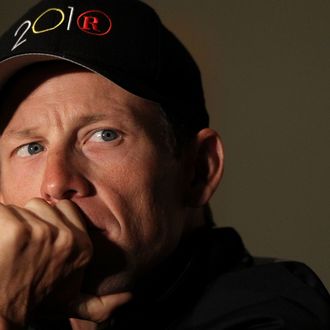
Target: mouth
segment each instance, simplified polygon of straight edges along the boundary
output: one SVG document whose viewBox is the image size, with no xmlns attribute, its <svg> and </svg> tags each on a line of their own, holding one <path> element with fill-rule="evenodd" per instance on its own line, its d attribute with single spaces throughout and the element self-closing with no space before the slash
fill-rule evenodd
<svg viewBox="0 0 330 330">
<path fill-rule="evenodd" d="M 88 233 L 101 233 L 105 231 L 103 227 L 95 221 L 93 217 L 88 214 L 90 212 L 86 212 L 81 206 L 76 203 L 75 203 L 79 209 L 82 215 L 83 221 L 85 225 L 86 229 Z"/>
<path fill-rule="evenodd" d="M 98 232 L 97 233 L 103 232 L 103 229 L 102 229 L 98 227 L 87 218 L 86 223 L 86 229 L 88 233 Z"/>
</svg>

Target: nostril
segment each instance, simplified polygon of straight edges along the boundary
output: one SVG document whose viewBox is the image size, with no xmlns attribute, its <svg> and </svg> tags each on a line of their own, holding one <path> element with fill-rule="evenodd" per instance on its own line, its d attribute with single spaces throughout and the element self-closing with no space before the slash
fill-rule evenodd
<svg viewBox="0 0 330 330">
<path fill-rule="evenodd" d="M 49 152 L 47 162 L 40 189 L 41 197 L 48 201 L 57 201 L 63 199 L 71 199 L 75 197 L 83 197 L 90 194 L 92 185 L 74 164 L 74 160 L 54 152 L 52 153 Z"/>
<path fill-rule="evenodd" d="M 62 196 L 62 199 L 71 199 L 77 195 L 79 195 L 78 191 L 71 189 L 66 191 L 65 191 Z"/>
<path fill-rule="evenodd" d="M 74 198 L 74 197 L 78 195 L 78 193 L 76 190 L 70 189 L 71 190 L 67 190 L 59 194 L 45 194 L 43 197 L 48 204 L 52 205 L 56 203 L 61 200 L 66 199 L 70 200 Z"/>
</svg>

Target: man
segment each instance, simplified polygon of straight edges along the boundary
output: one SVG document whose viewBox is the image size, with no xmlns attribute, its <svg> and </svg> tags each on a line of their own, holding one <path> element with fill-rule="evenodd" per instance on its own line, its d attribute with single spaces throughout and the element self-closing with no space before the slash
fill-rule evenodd
<svg viewBox="0 0 330 330">
<path fill-rule="evenodd" d="M 133 329 L 329 329 L 329 296 L 319 279 L 304 265 L 293 262 L 261 262 L 249 255 L 237 233 L 231 228 L 214 229 L 208 203 L 223 173 L 223 148 L 218 134 L 209 127 L 198 68 L 189 54 L 179 42 L 160 22 L 158 17 L 149 7 L 136 0 L 62 0 L 57 2 L 45 0 L 32 9 L 2 37 L 0 48 L 1 120 L 0 154 L 1 164 L 1 194 L 0 217 L 2 232 L 0 243 L 0 329 Z"/>
</svg>

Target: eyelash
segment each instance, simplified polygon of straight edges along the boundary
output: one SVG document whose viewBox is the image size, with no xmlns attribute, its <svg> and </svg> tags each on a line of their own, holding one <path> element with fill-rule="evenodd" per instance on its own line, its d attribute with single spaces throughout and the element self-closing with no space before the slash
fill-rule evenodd
<svg viewBox="0 0 330 330">
<path fill-rule="evenodd" d="M 36 141 L 33 141 L 22 145 L 15 149 L 16 154 L 22 158 L 36 155 L 45 150 L 45 148 L 40 142 Z M 92 141 L 97 143 L 101 142 L 111 142 L 117 140 L 117 139 L 122 137 L 122 133 L 121 133 L 114 129 L 110 128 L 104 128 L 102 129 L 98 129 L 92 132 L 91 133 L 88 138 L 87 141 L 91 141 L 94 135 L 95 136 L 97 135 L 95 134 L 100 134 L 99 137 L 103 138 L 102 133 L 102 132 L 106 131 L 110 131 L 111 133 L 112 134 L 116 136 L 112 137 L 107 141 L 106 140 L 100 141 Z M 23 155 L 19 155 L 20 152 L 23 153 L 23 149 L 27 147 L 28 148 L 33 145 L 39 145 L 42 149 L 38 152 L 30 154 L 28 149 L 26 151 L 28 154 Z"/>
<path fill-rule="evenodd" d="M 102 134 L 102 132 L 107 131 L 111 132 L 111 134 L 116 135 L 109 140 L 107 141 L 106 140 L 100 141 L 97 142 L 101 142 L 110 142 L 122 137 L 122 134 L 116 130 L 111 128 L 102 128 L 104 129 L 99 129 L 95 131 L 91 132 L 90 136 L 89 136 L 88 140 L 91 140 L 94 135 L 95 137 L 97 133 L 100 134 L 99 137 L 105 137 Z M 96 142 L 95 140 L 94 142 Z"/>
<path fill-rule="evenodd" d="M 16 148 L 15 152 L 18 156 L 23 158 L 26 157 L 33 156 L 40 153 L 41 152 L 45 150 L 45 148 L 40 142 L 34 141 L 26 144 L 22 145 L 17 148 Z M 34 154 L 25 154 L 24 156 L 23 151 L 25 147 L 29 148 L 29 146 L 33 146 L 34 145 L 39 145 L 41 147 L 39 151 Z M 29 153 L 29 149 L 27 149 L 26 152 Z M 20 154 L 21 152 L 21 156 Z"/>
</svg>

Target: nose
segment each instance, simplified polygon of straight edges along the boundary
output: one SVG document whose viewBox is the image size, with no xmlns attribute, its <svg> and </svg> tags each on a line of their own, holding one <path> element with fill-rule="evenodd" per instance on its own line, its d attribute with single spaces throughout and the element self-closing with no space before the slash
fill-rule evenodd
<svg viewBox="0 0 330 330">
<path fill-rule="evenodd" d="M 84 175 L 84 174 L 75 163 L 72 155 L 56 152 L 48 154 L 41 184 L 41 197 L 49 202 L 55 202 L 64 199 L 73 199 L 81 197 L 85 197 L 91 194 L 92 188 L 91 184 Z"/>
</svg>

